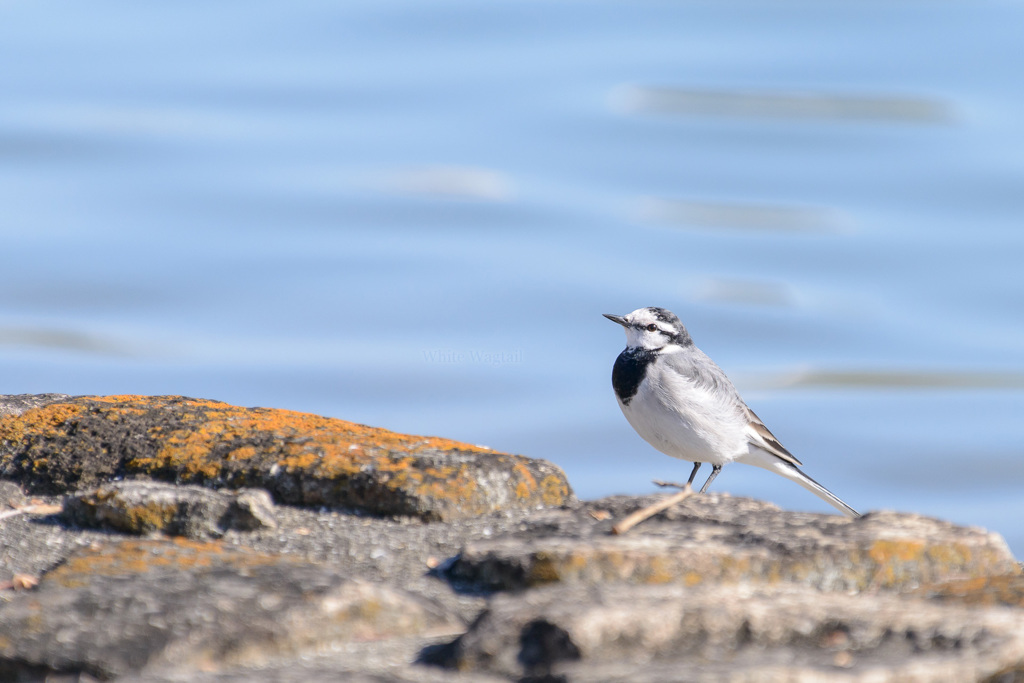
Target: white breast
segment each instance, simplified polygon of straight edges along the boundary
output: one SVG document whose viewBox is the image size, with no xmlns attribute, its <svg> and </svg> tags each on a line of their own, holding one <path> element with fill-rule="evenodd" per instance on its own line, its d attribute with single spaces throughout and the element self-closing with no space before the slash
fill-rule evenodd
<svg viewBox="0 0 1024 683">
<path fill-rule="evenodd" d="M 647 369 L 647 373 L 638 390 L 628 405 L 618 402 L 626 419 L 643 439 L 665 454 L 693 462 L 702 462 L 717 465 L 728 463 L 747 452 L 747 420 L 737 411 L 735 403 L 727 396 L 716 395 L 656 360 Z"/>
</svg>

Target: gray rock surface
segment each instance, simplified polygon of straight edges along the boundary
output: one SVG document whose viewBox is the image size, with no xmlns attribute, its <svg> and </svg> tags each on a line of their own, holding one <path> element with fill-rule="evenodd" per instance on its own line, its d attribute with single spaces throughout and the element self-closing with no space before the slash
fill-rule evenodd
<svg viewBox="0 0 1024 683">
<path fill-rule="evenodd" d="M 728 580 L 687 580 L 688 573 L 656 575 L 663 584 L 631 585 L 629 575 L 585 571 L 550 585 L 491 594 L 444 580 L 472 548 L 498 544 L 522 558 L 550 545 L 552 537 L 579 544 L 578 555 L 588 542 L 605 555 L 616 542 L 623 549 L 646 547 L 647 564 L 666 540 L 711 539 L 709 528 L 736 545 L 777 545 L 792 553 L 815 546 L 826 529 L 841 552 L 857 534 L 873 535 L 890 543 L 901 527 L 915 532 L 926 547 L 942 548 L 951 543 L 999 548 L 987 533 L 891 512 L 882 526 L 832 516 L 785 513 L 757 501 L 719 495 L 702 497 L 642 524 L 623 538 L 605 535 L 613 520 L 652 499 L 613 497 L 559 510 L 493 515 L 450 523 L 426 523 L 277 506 L 277 527 L 253 531 L 227 530 L 216 543 L 157 537 L 145 539 L 67 526 L 60 514 L 0 519 L 0 544 L 5 571 L 38 569 L 43 581 L 32 591 L 0 591 L 0 659 L 8 675 L 76 673 L 144 682 L 186 680 L 237 681 L 331 680 L 438 681 L 453 671 L 413 662 L 420 659 L 462 668 L 458 681 L 516 680 L 523 677 L 562 676 L 565 681 L 806 680 L 948 680 L 950 670 L 970 682 L 997 670 L 1013 671 L 1015 654 L 1024 661 L 1024 650 L 1012 634 L 1023 631 L 1010 593 L 1021 585 L 1016 574 L 1004 575 L 1009 555 L 994 558 L 987 575 L 924 589 L 919 586 L 939 573 L 929 562 L 901 569 L 902 583 L 880 582 L 865 590 L 820 591 L 795 574 Z M 381 590 L 390 615 L 420 614 L 442 629 L 376 631 L 378 640 L 360 643 L 353 626 L 331 625 L 320 607 L 351 582 Z M 995 589 L 1003 601 L 971 602 Z M 638 568 L 644 565 L 624 550 L 620 555 Z M 865 576 L 878 570 L 865 564 Z"/>
<path fill-rule="evenodd" d="M 42 394 L 0 395 L 0 417 L 17 416 L 30 409 L 42 407 L 68 399 L 71 397 L 65 394 L 49 393 Z"/>
<path fill-rule="evenodd" d="M 5 509 L 15 508 L 27 503 L 27 498 L 16 483 L 7 481 L 0 480 L 0 513 Z"/>
<path fill-rule="evenodd" d="M 286 411 L 241 408 L 177 397 L 72 398 L 52 396 L 0 398 L 0 486 L 0 681 L 121 681 L 129 683 L 292 681 L 589 683 L 599 681 L 1024 681 L 1024 575 L 1000 537 L 913 514 L 873 512 L 858 520 L 783 511 L 763 502 L 717 494 L 695 496 L 617 537 L 609 533 L 614 522 L 660 497 L 617 497 L 581 503 L 541 484 L 527 459 L 436 439 L 403 435 Z M 390 500 L 430 514 L 379 514 Z M 373 473 L 373 493 L 348 468 L 354 465 Z M 321 505 L 326 495 L 369 507 Z M 487 485 L 474 493 L 466 486 L 479 474 Z M 496 506 L 481 500 L 494 491 L 504 491 Z M 277 504 L 249 476 L 273 489 Z M 419 502 L 400 502 L 411 491 Z"/>
<path fill-rule="evenodd" d="M 236 492 L 217 491 L 194 485 L 176 485 L 145 481 L 122 481 L 109 483 L 89 492 L 73 494 L 65 498 L 63 516 L 73 524 L 137 534 L 163 533 L 197 539 L 221 537 L 228 529 L 251 531 L 263 528 L 276 528 L 273 500 L 265 490 L 246 489 Z"/>
<path fill-rule="evenodd" d="M 406 638 L 400 637 L 368 642 L 346 642 L 332 645 L 329 651 L 260 667 L 228 667 L 215 671 L 192 671 L 155 670 L 142 674 L 133 674 L 118 678 L 118 683 L 248 683 L 255 681 L 262 683 L 432 683 L 506 683 L 506 678 L 480 672 L 460 672 L 412 663 L 426 644 L 432 644 L 438 639 Z"/>
<path fill-rule="evenodd" d="M 612 522 L 657 499 L 613 497 L 567 510 L 548 511 L 532 516 L 515 534 L 468 543 L 447 572 L 449 579 L 467 590 L 516 590 L 557 582 L 589 584 L 612 581 L 646 584 L 758 581 L 763 582 L 791 581 L 828 590 L 907 589 L 952 578 L 1014 572 L 1018 565 L 1000 535 L 922 516 L 890 512 L 874 512 L 854 520 L 832 515 L 785 512 L 770 504 L 713 494 L 693 497 L 645 522 L 640 533 L 610 537 Z"/>
<path fill-rule="evenodd" d="M 572 681 L 829 680 L 834 676 L 857 681 L 978 681 L 1019 666 L 1024 646 L 1024 612 L 1002 608 L 980 610 L 934 603 L 895 594 L 864 596 L 820 591 L 798 585 L 627 586 L 613 584 L 590 586 L 553 586 L 515 595 L 496 596 L 480 619 L 452 644 L 428 650 L 426 660 L 461 670 L 482 670 L 510 678 L 563 676 Z"/>
<path fill-rule="evenodd" d="M 367 641 L 414 635 L 421 638 L 459 632 L 464 624 L 441 606 L 392 586 L 347 577 L 338 570 L 292 557 L 272 555 L 210 543 L 125 540 L 96 545 L 72 555 L 63 565 L 47 574 L 36 589 L 13 596 L 0 612 L 0 679 L 10 679 L 40 670 L 87 674 L 104 679 L 153 667 L 200 670 L 213 664 L 260 665 L 277 659 L 311 653 L 338 642 Z"/>
</svg>

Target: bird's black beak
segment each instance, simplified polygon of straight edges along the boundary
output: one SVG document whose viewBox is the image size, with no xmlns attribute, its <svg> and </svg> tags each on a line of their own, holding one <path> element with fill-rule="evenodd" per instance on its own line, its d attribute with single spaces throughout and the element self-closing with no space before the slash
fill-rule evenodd
<svg viewBox="0 0 1024 683">
<path fill-rule="evenodd" d="M 606 318 L 627 328 L 629 324 L 623 316 L 616 315 L 610 314 L 601 314 Z"/>
</svg>

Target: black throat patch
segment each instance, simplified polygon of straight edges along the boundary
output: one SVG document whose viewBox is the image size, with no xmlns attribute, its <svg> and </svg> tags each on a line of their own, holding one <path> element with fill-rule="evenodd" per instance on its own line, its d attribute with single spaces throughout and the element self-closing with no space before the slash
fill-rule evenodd
<svg viewBox="0 0 1024 683">
<path fill-rule="evenodd" d="M 638 349 L 625 349 L 617 358 L 613 366 L 612 383 L 616 394 L 623 404 L 628 405 L 637 392 L 642 381 L 645 376 L 647 367 L 656 360 L 658 354 L 656 350 Z"/>
</svg>

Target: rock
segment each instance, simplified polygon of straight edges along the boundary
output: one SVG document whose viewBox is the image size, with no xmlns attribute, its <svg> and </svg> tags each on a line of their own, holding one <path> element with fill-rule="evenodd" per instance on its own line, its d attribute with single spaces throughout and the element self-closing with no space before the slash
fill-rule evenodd
<svg viewBox="0 0 1024 683">
<path fill-rule="evenodd" d="M 1019 571 L 1004 540 L 996 534 L 917 515 L 876 511 L 856 520 L 830 515 L 787 512 L 761 502 L 713 494 L 692 498 L 642 524 L 625 536 L 608 535 L 613 521 L 655 500 L 614 497 L 589 503 L 572 510 L 545 511 L 524 522 L 517 534 L 467 544 L 445 574 L 460 590 L 517 590 L 557 582 L 591 585 L 616 581 L 640 584 L 767 582 L 792 582 L 827 590 L 909 589 L 955 577 L 979 577 Z"/>
<path fill-rule="evenodd" d="M 563 472 L 553 464 L 441 438 L 412 436 L 315 415 L 262 408 L 241 408 L 218 402 L 178 397 L 111 396 L 66 398 L 50 395 L 33 399 L 22 396 L 0 398 L 0 478 L 16 481 L 33 493 L 57 494 L 90 488 L 124 476 L 226 488 L 263 488 L 282 503 L 359 510 L 378 515 L 409 516 L 438 521 L 472 517 L 500 510 L 524 510 L 563 505 L 575 500 Z"/>
<path fill-rule="evenodd" d="M 767 585 L 628 586 L 619 584 L 591 587 L 564 585 L 535 589 L 522 594 L 496 596 L 482 616 L 465 633 L 449 645 L 425 649 L 422 660 L 458 670 L 487 672 L 513 679 L 584 681 L 775 681 L 814 680 L 875 681 L 977 681 L 1014 669 L 1024 657 L 1024 611 L 1001 608 L 970 609 L 957 605 L 944 605 L 890 593 L 870 596 L 829 593 L 798 585 Z"/>
<path fill-rule="evenodd" d="M 273 529 L 277 526 L 274 514 L 274 502 L 267 491 L 260 489 L 242 489 L 233 495 L 225 515 L 219 521 L 221 528 L 243 531 L 255 531 L 261 529 Z"/>
<path fill-rule="evenodd" d="M 82 537 L 89 534 L 63 528 L 58 514 L 48 515 L 33 514 L 8 508 L 0 513 L 9 512 L 18 514 L 0 519 L 0 584 L 12 581 L 16 575 L 39 576 L 61 562 L 70 554 L 87 542 Z M 3 592 L 0 590 L 0 610 L 3 604 Z M 46 498 L 49 504 L 53 499 Z"/>
<path fill-rule="evenodd" d="M 463 623 L 438 606 L 400 589 L 360 579 L 350 579 L 338 570 L 294 557 L 269 555 L 216 542 L 141 540 L 101 543 L 72 555 L 66 563 L 45 575 L 37 590 L 12 597 L 0 612 L 0 681 L 51 673 L 83 673 L 102 679 L 152 668 L 207 669 L 223 666 L 259 666 L 275 658 L 315 652 L 342 642 L 359 642 L 406 636 L 422 637 L 461 631 Z"/>
<path fill-rule="evenodd" d="M 18 485 L 12 482 L 4 481 L 0 481 L 0 513 L 5 509 L 15 508 L 28 503 L 26 498 Z"/>
<path fill-rule="evenodd" d="M 44 406 L 69 399 L 69 395 L 63 394 L 50 393 L 44 394 L 0 395 L 0 417 L 18 416 L 27 410 Z"/>
<path fill-rule="evenodd" d="M 355 681 L 359 683 L 493 683 L 498 680 L 543 683 L 674 681 L 1024 681 L 1024 582 L 1020 568 L 998 535 L 912 514 L 875 511 L 858 520 L 783 511 L 763 502 L 717 494 L 695 496 L 619 536 L 609 535 L 613 523 L 660 497 L 615 497 L 581 503 L 574 500 L 560 471 L 545 463 L 439 439 L 401 435 L 314 416 L 171 397 L 80 397 L 45 395 L 0 398 L 0 520 L 0 681 L 117 681 L 121 683 Z M 144 540 L 119 534 L 154 534 Z"/>
<path fill-rule="evenodd" d="M 72 523 L 140 535 L 158 533 L 183 536 L 194 539 L 217 538 L 230 529 L 250 531 L 261 528 L 274 528 L 273 503 L 266 491 L 246 489 L 236 493 L 216 491 L 193 485 L 176 485 L 146 481 L 123 481 L 107 484 L 87 493 L 68 496 L 64 503 L 64 516 Z"/>
<path fill-rule="evenodd" d="M 423 639 L 409 638 L 359 643 L 351 642 L 332 645 L 330 654 L 322 654 L 256 668 L 230 667 L 215 671 L 156 671 L 119 677 L 116 683 L 250 683 L 254 681 L 266 683 L 506 683 L 509 679 L 479 672 L 458 672 L 410 663 L 416 658 L 417 649 L 422 647 Z"/>
<path fill-rule="evenodd" d="M 957 603 L 967 605 L 1001 605 L 1024 608 L 1024 576 L 1019 573 L 985 576 L 973 578 L 958 578 L 937 584 L 924 586 L 916 593 L 936 601 Z"/>
</svg>

